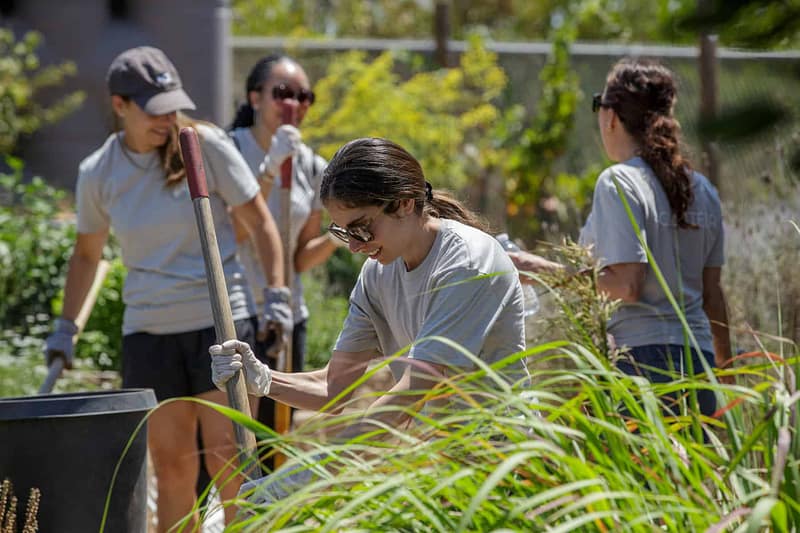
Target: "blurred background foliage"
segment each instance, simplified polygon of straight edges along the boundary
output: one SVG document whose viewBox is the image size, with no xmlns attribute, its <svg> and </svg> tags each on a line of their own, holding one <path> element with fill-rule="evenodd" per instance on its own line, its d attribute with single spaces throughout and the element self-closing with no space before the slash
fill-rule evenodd
<svg viewBox="0 0 800 533">
<path fill-rule="evenodd" d="M 75 64 L 70 62 L 41 67 L 36 51 L 42 40 L 42 35 L 36 32 L 28 32 L 18 40 L 10 30 L 0 28 L 0 154 L 11 154 L 22 136 L 27 135 L 46 125 L 57 121 L 78 108 L 85 98 L 85 93 L 78 91 L 63 95 L 54 102 L 43 104 L 39 94 L 43 89 L 60 85 L 65 78 L 75 74 Z"/>
<path fill-rule="evenodd" d="M 795 48 L 798 44 L 797 3 L 780 1 L 712 0 L 704 14 L 697 14 L 697 0 L 660 0 L 638 1 L 599 0 L 452 0 L 447 2 L 451 15 L 450 21 L 452 38 L 463 39 L 477 31 L 490 39 L 501 41 L 525 41 L 545 39 L 553 28 L 567 21 L 574 26 L 578 40 L 695 44 L 698 32 L 710 25 L 724 25 L 720 35 L 723 44 Z M 233 0 L 233 32 L 237 35 L 250 35 L 336 37 L 430 38 L 437 0 Z"/>
</svg>

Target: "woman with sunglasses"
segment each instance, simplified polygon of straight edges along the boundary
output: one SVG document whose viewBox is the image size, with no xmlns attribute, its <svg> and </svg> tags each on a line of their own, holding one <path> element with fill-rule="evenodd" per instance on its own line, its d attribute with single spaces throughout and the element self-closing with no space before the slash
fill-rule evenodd
<svg viewBox="0 0 800 533">
<path fill-rule="evenodd" d="M 306 323 L 309 313 L 304 300 L 300 274 L 325 261 L 340 243 L 321 232 L 322 206 L 319 196 L 319 186 L 326 161 L 301 141 L 300 130 L 295 126 L 282 123 L 282 103 L 286 100 L 295 100 L 297 107 L 297 122 L 299 126 L 315 99 L 306 73 L 296 61 L 286 55 L 272 55 L 263 58 L 254 65 L 246 80 L 246 102 L 241 105 L 231 126 L 230 135 L 260 182 L 262 193 L 279 228 L 287 223 L 282 218 L 280 189 L 273 184 L 280 175 L 281 164 L 288 160 L 292 161 L 292 175 L 290 223 L 292 249 L 284 251 L 294 257 L 293 303 L 294 323 L 292 346 L 292 369 L 299 372 L 303 369 L 306 340 Z M 257 299 L 268 286 L 256 265 L 254 250 L 245 233 L 239 231 L 240 251 Z M 271 335 L 255 348 L 263 359 L 276 350 L 277 336 Z M 271 400 L 263 400 L 259 412 L 259 420 L 271 426 L 274 405 Z"/>
<path fill-rule="evenodd" d="M 433 189 L 425 179 L 418 160 L 401 147 L 385 139 L 365 138 L 348 142 L 334 156 L 324 174 L 320 196 L 333 221 L 329 231 L 347 243 L 351 252 L 368 256 L 350 297 L 349 311 L 327 367 L 317 371 L 288 374 L 275 371 L 257 360 L 247 343 L 235 340 L 211 347 L 213 373 L 220 388 L 239 369 L 243 367 L 249 394 L 267 396 L 301 409 L 320 410 L 363 375 L 372 359 L 392 355 L 410 345 L 408 352 L 391 366 L 396 381 L 391 390 L 374 401 L 363 421 L 347 429 L 342 437 L 350 437 L 377 429 L 383 424 L 399 428 L 410 419 L 405 410 L 416 404 L 426 392 L 453 374 L 475 370 L 475 362 L 461 350 L 432 337 L 447 338 L 489 365 L 524 349 L 523 291 L 512 262 L 495 239 L 483 231 L 478 218 L 448 194 Z M 515 361 L 499 372 L 510 382 L 526 386 L 529 375 L 524 361 Z M 274 497 L 260 490 L 256 500 Z M 303 482 L 299 472 L 294 482 Z"/>
<path fill-rule="evenodd" d="M 703 374 L 703 359 L 710 367 L 726 365 L 731 355 L 725 297 L 720 283 L 724 240 L 720 200 L 716 190 L 704 176 L 694 171 L 680 149 L 680 127 L 673 114 L 676 97 L 676 88 L 672 73 L 665 67 L 653 62 L 622 60 L 610 70 L 603 93 L 595 94 L 592 103 L 605 151 L 614 164 L 600 174 L 595 188 L 590 216 L 580 234 L 580 244 L 591 246 L 601 268 L 597 287 L 607 295 L 623 302 L 608 324 L 617 346 L 630 348 L 630 358 L 618 361 L 618 367 L 627 374 L 645 376 L 653 382 L 671 381 L 674 375 L 689 373 L 691 363 L 693 372 Z M 691 348 L 691 361 L 685 357 L 683 327 L 679 317 L 659 283 L 644 246 L 631 223 L 621 196 L 625 199 L 655 263 L 664 275 L 671 293 L 680 304 L 701 352 Z M 522 251 L 511 256 L 520 271 L 540 271 L 562 267 L 558 264 Z M 710 390 L 698 390 L 700 412 L 709 416 L 715 409 L 715 396 Z"/>
<path fill-rule="evenodd" d="M 86 297 L 112 227 L 127 270 L 123 296 L 122 385 L 126 388 L 152 388 L 159 401 L 188 395 L 225 405 L 228 398 L 212 384 L 207 348 L 216 338 L 202 252 L 178 141 L 179 127 L 194 126 L 200 137 L 216 231 L 237 335 L 254 340 L 258 321 L 256 308 L 237 255 L 233 231 L 227 208 L 238 218 L 256 242 L 264 274 L 276 291 L 284 290 L 282 251 L 277 229 L 261 196 L 254 176 L 223 130 L 212 125 L 191 120 L 180 112 L 196 108 L 184 90 L 176 68 L 160 49 L 139 46 L 119 54 L 108 68 L 107 81 L 114 115 L 121 127 L 80 164 L 77 186 L 77 236 L 65 283 L 63 311 L 46 343 L 46 358 L 62 357 L 69 369 L 73 356 L 72 338 L 77 329 L 74 320 Z M 194 531 L 199 517 L 192 511 L 201 452 L 211 474 L 225 480 L 236 473 L 231 464 L 236 453 L 231 421 L 212 409 L 190 402 L 172 402 L 158 406 L 148 419 L 148 449 L 153 463 L 158 491 L 157 511 L 159 532 L 170 530 L 181 521 Z M 287 301 L 267 302 L 268 322 L 292 315 Z M 224 501 L 237 493 L 235 478 L 219 487 Z M 206 450 L 199 450 L 196 435 L 199 427 Z M 236 509 L 226 508 L 226 518 L 231 519 Z"/>
</svg>

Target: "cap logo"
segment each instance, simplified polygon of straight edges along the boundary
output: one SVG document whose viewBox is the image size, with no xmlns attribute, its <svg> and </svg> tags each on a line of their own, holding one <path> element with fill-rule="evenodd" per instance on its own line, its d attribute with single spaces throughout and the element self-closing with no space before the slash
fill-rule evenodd
<svg viewBox="0 0 800 533">
<path fill-rule="evenodd" d="M 160 88 L 165 89 L 169 88 L 168 86 L 173 84 L 174 80 L 169 72 L 162 72 L 155 77 L 155 82 Z"/>
</svg>

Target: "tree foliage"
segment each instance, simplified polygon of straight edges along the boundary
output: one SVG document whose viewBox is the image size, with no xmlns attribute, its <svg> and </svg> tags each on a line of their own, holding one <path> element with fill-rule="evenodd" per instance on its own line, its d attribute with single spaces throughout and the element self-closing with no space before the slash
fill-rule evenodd
<svg viewBox="0 0 800 533">
<path fill-rule="evenodd" d="M 77 70 L 73 62 L 41 67 L 36 51 L 41 42 L 41 35 L 36 32 L 28 32 L 18 42 L 11 31 L 0 28 L 0 153 L 11 153 L 16 146 L 20 136 L 30 134 L 45 125 L 56 122 L 79 107 L 85 98 L 85 93 L 78 91 L 67 94 L 50 105 L 43 105 L 39 98 L 39 92 L 43 89 L 60 85 L 66 77 L 74 75 Z"/>
<path fill-rule="evenodd" d="M 597 39 L 630 42 L 634 41 L 689 42 L 693 36 L 687 32 L 678 32 L 671 19 L 674 12 L 690 2 L 686 0 L 658 0 L 631 2 L 620 2 L 616 0 L 542 0 L 534 2 L 529 0 L 449 0 L 451 36 L 456 39 L 463 39 L 476 32 L 495 40 L 544 40 L 552 28 L 568 17 L 574 25 L 579 39 Z M 423 2 L 415 0 L 310 0 L 299 1 L 278 0 L 234 0 L 234 33 L 240 35 L 279 35 L 345 37 L 430 38 L 433 31 L 435 1 Z"/>
<path fill-rule="evenodd" d="M 428 179 L 437 187 L 445 187 L 458 190 L 484 175 L 501 160 L 505 149 L 497 145 L 490 134 L 501 114 L 495 102 L 507 83 L 506 75 L 498 65 L 496 55 L 486 50 L 479 39 L 473 38 L 457 67 L 427 71 L 414 69 L 409 58 L 388 51 L 371 60 L 364 52 L 351 52 L 340 57 L 330 65 L 327 75 L 316 84 L 317 102 L 304 125 L 304 138 L 325 157 L 331 157 L 337 148 L 353 138 L 369 136 L 387 137 L 407 148 L 421 163 Z M 415 71 L 405 80 L 398 72 L 400 65 Z"/>
<path fill-rule="evenodd" d="M 518 135 L 511 131 L 507 138 L 515 140 L 505 170 L 507 181 L 509 227 L 515 235 L 529 239 L 543 239 L 575 230 L 571 225 L 582 219 L 580 214 L 589 201 L 597 172 L 591 168 L 583 177 L 558 171 L 556 165 L 565 152 L 574 124 L 574 117 L 578 103 L 582 97 L 576 73 L 571 68 L 569 49 L 574 33 L 572 28 L 567 26 L 554 31 L 552 52 L 540 74 L 541 94 L 529 125 L 521 129 L 522 119 L 508 122 L 514 127 L 521 128 Z"/>
</svg>

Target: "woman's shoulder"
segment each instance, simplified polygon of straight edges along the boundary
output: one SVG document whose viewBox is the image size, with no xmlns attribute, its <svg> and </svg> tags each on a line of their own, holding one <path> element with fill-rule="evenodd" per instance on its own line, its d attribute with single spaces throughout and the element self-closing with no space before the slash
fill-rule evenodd
<svg viewBox="0 0 800 533">
<path fill-rule="evenodd" d="M 454 220 L 442 219 L 440 229 L 442 233 L 442 240 L 440 258 L 440 263 L 444 263 L 452 267 L 483 272 L 490 268 L 487 262 L 491 263 L 494 258 L 498 257 L 497 251 L 502 250 L 495 238 L 479 229 Z M 505 257 L 504 253 L 499 256 Z"/>
<path fill-rule="evenodd" d="M 101 146 L 82 160 L 79 165 L 79 179 L 86 179 L 91 176 L 95 176 L 100 175 L 108 169 L 112 162 L 114 153 L 119 142 L 119 138 L 117 134 L 113 132 L 104 142 Z"/>
<path fill-rule="evenodd" d="M 693 171 L 692 176 L 692 181 L 693 191 L 695 198 L 695 203 L 699 197 L 703 199 L 708 203 L 713 204 L 717 206 L 721 203 L 718 191 L 717 189 L 706 176 L 697 171 Z"/>
<path fill-rule="evenodd" d="M 214 144 L 221 143 L 230 143 L 231 141 L 230 137 L 226 131 L 214 124 L 207 122 L 198 122 L 192 126 L 196 129 L 201 141 Z"/>
<path fill-rule="evenodd" d="M 629 160 L 613 164 L 602 171 L 596 180 L 594 198 L 609 196 L 618 197 L 618 187 L 631 198 L 640 200 L 644 197 L 653 197 L 653 188 L 659 184 L 657 179 L 647 163 L 638 157 Z"/>
<path fill-rule="evenodd" d="M 309 173 L 312 177 L 321 176 L 321 175 L 328 163 L 327 160 L 315 152 L 311 147 L 304 143 L 300 143 L 299 156 L 300 163 L 304 168 L 305 172 Z"/>
</svg>

